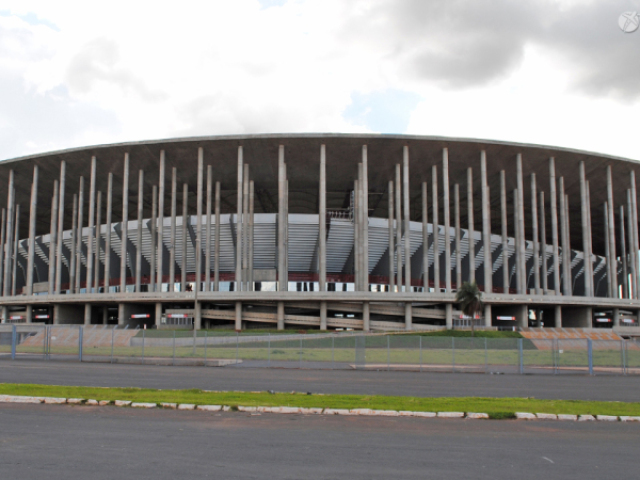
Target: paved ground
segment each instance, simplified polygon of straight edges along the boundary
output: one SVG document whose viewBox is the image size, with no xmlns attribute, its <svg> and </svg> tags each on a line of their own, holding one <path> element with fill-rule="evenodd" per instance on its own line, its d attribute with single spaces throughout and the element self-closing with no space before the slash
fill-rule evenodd
<svg viewBox="0 0 640 480">
<path fill-rule="evenodd" d="M 112 407 L 80 407 L 45 405 L 4 405 L 0 406 L 0 471 L 5 479 L 38 480 L 43 478 L 72 480 L 128 478 L 157 480 L 183 478 L 373 479 L 425 479 L 505 479 L 574 478 L 583 480 L 607 478 L 632 478 L 638 474 L 637 445 L 640 438 L 640 426 L 636 424 L 604 423 L 496 421 L 284 415 L 251 416 L 240 413 L 219 414 L 162 410 L 145 411 Z"/>
<path fill-rule="evenodd" d="M 0 362 L 0 382 L 96 386 L 124 386 L 179 389 L 190 388 L 250 391 L 254 390 L 297 391 L 310 391 L 317 393 L 373 394 L 414 396 L 481 396 L 628 401 L 640 401 L 640 376 L 530 375 L 502 375 L 367 371 L 339 370 L 301 370 L 234 368 L 145 366 L 77 363 L 73 362 L 15 361 L 4 360 Z"/>
</svg>

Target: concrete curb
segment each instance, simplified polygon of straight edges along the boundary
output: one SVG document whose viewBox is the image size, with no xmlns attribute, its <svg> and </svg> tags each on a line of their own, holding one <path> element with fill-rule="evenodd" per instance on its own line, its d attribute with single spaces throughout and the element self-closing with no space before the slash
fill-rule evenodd
<svg viewBox="0 0 640 480">
<path fill-rule="evenodd" d="M 247 413 L 263 413 L 286 414 L 360 416 L 412 417 L 425 418 L 455 418 L 478 419 L 491 419 L 487 413 L 471 412 L 429 412 L 409 411 L 377 410 L 365 408 L 353 409 L 309 408 L 285 406 L 277 406 L 273 407 L 261 406 L 200 405 L 190 404 L 139 402 L 120 400 L 115 401 L 90 399 L 4 395 L 0 395 L 0 403 L 37 404 L 59 404 L 97 406 L 113 405 L 117 407 L 145 408 L 149 409 L 158 408 L 185 410 L 195 410 L 208 412 L 231 411 L 237 411 Z M 588 421 L 640 423 L 640 416 L 585 415 L 515 412 L 515 418 L 519 420 L 540 420 L 573 421 L 583 422 Z"/>
</svg>

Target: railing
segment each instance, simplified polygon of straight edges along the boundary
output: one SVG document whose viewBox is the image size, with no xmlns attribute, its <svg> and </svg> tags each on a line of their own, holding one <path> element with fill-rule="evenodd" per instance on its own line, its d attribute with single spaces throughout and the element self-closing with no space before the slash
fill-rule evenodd
<svg viewBox="0 0 640 480">
<path fill-rule="evenodd" d="M 363 334 L 358 332 L 304 334 L 289 333 L 277 334 L 166 330 L 137 330 L 97 326 L 0 325 L 0 359 L 65 360 L 91 362 L 184 365 L 226 365 L 231 367 L 396 370 L 532 374 L 640 374 L 640 345 L 632 341 L 615 341 L 580 339 L 531 340 L 522 338 L 494 338 L 448 337 L 394 334 Z"/>
</svg>

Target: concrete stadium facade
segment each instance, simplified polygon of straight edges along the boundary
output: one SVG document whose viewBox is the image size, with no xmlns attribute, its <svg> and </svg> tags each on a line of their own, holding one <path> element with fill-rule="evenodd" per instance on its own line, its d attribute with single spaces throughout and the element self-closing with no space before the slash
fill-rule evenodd
<svg viewBox="0 0 640 480">
<path fill-rule="evenodd" d="M 78 148 L 0 162 L 0 194 L 7 197 L 7 207 L 2 209 L 0 270 L 2 322 L 32 322 L 174 326 L 178 325 L 247 327 L 260 324 L 324 329 L 415 330 L 454 325 L 461 317 L 455 306 L 455 290 L 462 282 L 475 281 L 484 292 L 485 310 L 478 322 L 484 326 L 525 327 L 532 323 L 546 326 L 591 328 L 606 319 L 613 326 L 638 325 L 638 227 L 636 173 L 640 165 L 632 160 L 560 148 L 469 139 L 384 135 L 308 134 L 186 138 Z"/>
</svg>

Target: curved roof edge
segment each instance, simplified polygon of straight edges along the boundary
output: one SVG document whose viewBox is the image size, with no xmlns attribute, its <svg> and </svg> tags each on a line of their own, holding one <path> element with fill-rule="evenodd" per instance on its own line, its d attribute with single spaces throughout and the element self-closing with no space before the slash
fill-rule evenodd
<svg viewBox="0 0 640 480">
<path fill-rule="evenodd" d="M 279 133 L 275 134 L 216 135 L 185 137 L 179 137 L 173 138 L 91 145 L 66 149 L 50 151 L 7 159 L 0 160 L 2 164 L 46 157 L 52 155 L 59 155 L 77 152 L 85 150 L 110 148 L 115 147 L 140 146 L 155 145 L 164 143 L 195 142 L 223 140 L 227 141 L 234 140 L 294 138 L 300 139 L 309 138 L 381 138 L 432 141 L 440 141 L 466 143 L 477 143 L 491 145 L 500 145 L 533 149 L 539 149 L 554 150 L 562 153 L 596 156 L 612 160 L 640 163 L 640 160 L 585 150 L 549 145 L 474 138 L 418 135 L 361 133 Z"/>
</svg>

